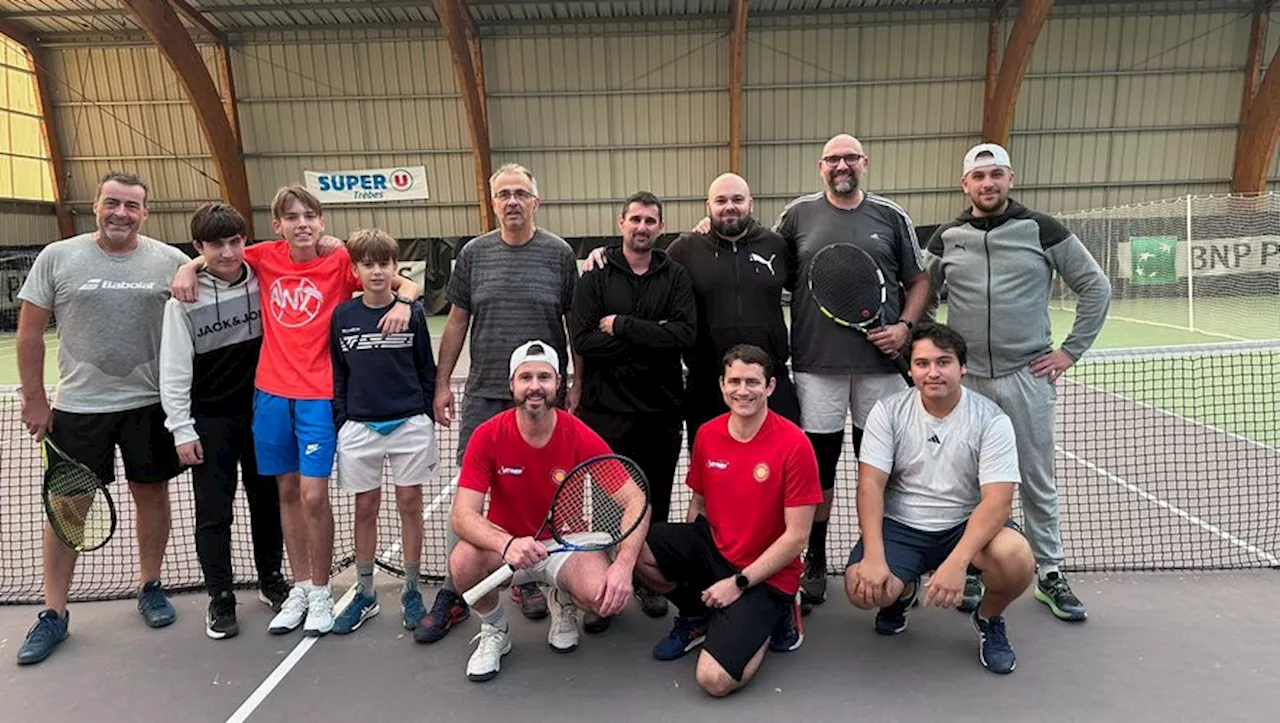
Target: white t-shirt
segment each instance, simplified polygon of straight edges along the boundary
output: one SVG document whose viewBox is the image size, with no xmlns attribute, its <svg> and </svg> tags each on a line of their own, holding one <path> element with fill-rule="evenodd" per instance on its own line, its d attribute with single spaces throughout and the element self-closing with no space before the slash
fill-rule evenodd
<svg viewBox="0 0 1280 723">
<path fill-rule="evenodd" d="M 885 516 L 915 529 L 934 532 L 948 530 L 966 521 L 981 499 L 980 485 L 1001 482 L 1018 484 L 1020 476 L 1014 432 L 1010 419 L 994 401 L 962 386 L 960 402 L 945 418 L 936 418 L 924 409 L 918 390 L 909 389 L 879 400 L 870 412 L 862 440 L 860 461 L 891 475 L 885 493 Z"/>
</svg>

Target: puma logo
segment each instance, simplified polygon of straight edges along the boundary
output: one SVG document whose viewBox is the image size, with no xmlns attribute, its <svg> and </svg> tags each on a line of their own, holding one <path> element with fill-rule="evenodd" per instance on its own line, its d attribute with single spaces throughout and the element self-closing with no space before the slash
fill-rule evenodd
<svg viewBox="0 0 1280 723">
<path fill-rule="evenodd" d="M 766 267 L 770 272 L 771 276 L 776 275 L 773 267 L 773 263 L 776 257 L 776 253 L 771 255 L 767 260 L 757 253 L 752 252 L 749 256 L 750 261 Z"/>
</svg>

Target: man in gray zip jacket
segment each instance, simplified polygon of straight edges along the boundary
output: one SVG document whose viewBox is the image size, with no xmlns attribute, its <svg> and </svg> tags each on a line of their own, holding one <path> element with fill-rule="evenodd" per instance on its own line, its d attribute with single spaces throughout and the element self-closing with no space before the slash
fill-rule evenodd
<svg viewBox="0 0 1280 723">
<path fill-rule="evenodd" d="M 924 256 L 934 293 L 947 285 L 948 323 L 970 343 L 967 386 L 997 402 L 1013 422 L 1022 478 L 1020 488 L 1026 530 L 1039 570 L 1034 595 L 1062 620 L 1083 621 L 1087 609 L 1074 594 L 1060 568 L 1064 558 L 1054 466 L 1054 425 L 1055 382 L 1092 345 L 1104 322 L 1112 295 L 1108 278 L 1078 238 L 1055 219 L 1025 207 L 1008 197 L 1015 178 L 1008 152 L 1000 145 L 985 143 L 971 148 L 964 159 L 961 187 L 973 205 L 956 219 L 940 226 L 928 242 Z M 1079 297 L 1073 328 L 1059 349 L 1053 349 L 1048 305 L 1055 270 Z M 962 609 L 976 609 L 983 592 L 980 579 L 970 576 Z"/>
</svg>

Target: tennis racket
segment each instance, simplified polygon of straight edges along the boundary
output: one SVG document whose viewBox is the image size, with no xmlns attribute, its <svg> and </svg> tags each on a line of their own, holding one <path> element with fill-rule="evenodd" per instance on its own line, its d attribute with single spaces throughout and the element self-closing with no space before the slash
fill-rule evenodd
<svg viewBox="0 0 1280 723">
<path fill-rule="evenodd" d="M 810 262 L 808 273 L 808 287 L 818 309 L 827 317 L 839 325 L 857 330 L 865 335 L 871 330 L 885 325 L 885 310 L 888 290 L 883 272 L 871 255 L 861 248 L 851 243 L 835 243 L 820 249 Z M 901 353 L 891 359 L 908 384 L 912 384 L 907 360 Z"/>
<path fill-rule="evenodd" d="M 114 534 L 117 524 L 116 507 L 105 482 L 84 465 L 77 462 L 58 447 L 46 436 L 42 442 L 42 453 L 45 467 L 42 496 L 47 517 L 55 534 L 65 544 L 78 553 L 95 550 L 106 544 Z"/>
<path fill-rule="evenodd" d="M 558 486 L 542 528 L 533 538 L 539 539 L 549 531 L 553 539 L 547 546 L 550 554 L 578 551 L 599 551 L 614 547 L 637 529 L 644 518 L 649 503 L 647 479 L 637 464 L 629 458 L 611 454 L 593 457 L 577 465 Z M 464 594 L 464 600 L 471 605 L 513 577 L 516 571 L 506 563 Z"/>
</svg>

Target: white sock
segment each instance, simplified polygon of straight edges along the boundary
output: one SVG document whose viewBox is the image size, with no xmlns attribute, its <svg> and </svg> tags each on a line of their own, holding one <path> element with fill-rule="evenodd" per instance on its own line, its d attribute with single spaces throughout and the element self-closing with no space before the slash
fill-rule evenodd
<svg viewBox="0 0 1280 723">
<path fill-rule="evenodd" d="M 1038 568 L 1038 577 L 1040 581 L 1046 580 L 1049 575 L 1053 573 L 1060 573 L 1059 567 L 1056 565 L 1046 565 Z"/>
<path fill-rule="evenodd" d="M 304 593 L 308 594 L 315 588 L 310 580 L 304 580 L 295 582 L 295 586 L 301 588 Z"/>
<path fill-rule="evenodd" d="M 492 610 L 486 613 L 478 613 L 482 622 L 490 625 L 501 631 L 505 632 L 508 630 L 508 626 L 503 606 L 499 604 Z"/>
</svg>

